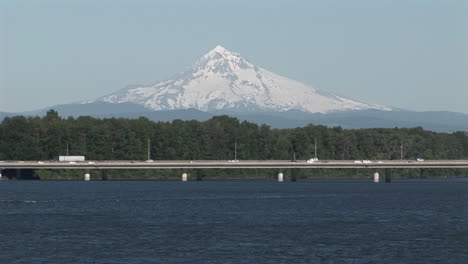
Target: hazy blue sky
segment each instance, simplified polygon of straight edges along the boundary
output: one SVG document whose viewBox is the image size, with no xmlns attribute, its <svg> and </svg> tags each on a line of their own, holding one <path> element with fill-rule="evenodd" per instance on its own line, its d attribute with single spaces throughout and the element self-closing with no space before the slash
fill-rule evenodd
<svg viewBox="0 0 468 264">
<path fill-rule="evenodd" d="M 252 62 L 274 72 L 326 90 L 369 102 L 416 110 L 447 110 L 468 113 L 468 0 L 384 0 L 260 1 L 244 0 L 222 1 L 216 0 L 156 1 L 78 0 L 74 1 L 54 0 L 23 1 L 19 0 L 0 0 L 0 111 L 19 111 L 36 109 L 47 106 L 90 99 L 118 90 L 130 84 L 149 84 L 166 78 L 189 67 L 194 61 L 217 45 L 221 45 L 244 56 Z"/>
</svg>

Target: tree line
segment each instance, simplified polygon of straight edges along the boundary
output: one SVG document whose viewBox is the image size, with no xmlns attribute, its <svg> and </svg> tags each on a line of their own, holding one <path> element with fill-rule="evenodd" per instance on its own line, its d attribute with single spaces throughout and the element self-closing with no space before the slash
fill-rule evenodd
<svg viewBox="0 0 468 264">
<path fill-rule="evenodd" d="M 121 118 L 99 119 L 87 116 L 62 118 L 57 111 L 51 110 L 43 117 L 26 117 L 22 116 L 6 117 L 0 124 L 0 160 L 48 160 L 67 153 L 67 145 L 69 155 L 83 155 L 90 160 L 147 160 L 148 139 L 150 143 L 151 160 L 233 160 L 235 150 L 239 160 L 286 160 L 293 159 L 304 160 L 313 157 L 316 146 L 319 160 L 372 160 L 415 159 L 419 157 L 427 159 L 468 159 L 468 136 L 467 132 L 439 133 L 425 130 L 419 127 L 413 128 L 395 128 L 347 129 L 314 125 L 289 129 L 274 129 L 267 125 L 259 125 L 227 116 L 217 116 L 204 122 L 175 120 L 171 122 L 154 122 L 144 117 L 137 119 L 127 119 Z"/>
</svg>

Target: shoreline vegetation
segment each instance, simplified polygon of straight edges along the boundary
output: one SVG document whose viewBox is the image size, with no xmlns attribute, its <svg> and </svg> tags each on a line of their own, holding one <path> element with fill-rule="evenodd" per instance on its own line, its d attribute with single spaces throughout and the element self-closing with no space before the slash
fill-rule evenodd
<svg viewBox="0 0 468 264">
<path fill-rule="evenodd" d="M 295 169 L 293 173 L 291 169 L 283 170 L 285 182 L 292 179 L 293 174 L 298 181 L 303 180 L 315 180 L 340 179 L 344 180 L 361 179 L 372 179 L 375 172 L 379 172 L 381 176 L 381 181 L 384 181 L 385 174 L 384 170 L 362 169 Z M 218 169 L 202 169 L 198 171 L 192 169 L 187 171 L 189 181 L 206 180 L 277 180 L 278 170 L 272 169 L 252 169 L 241 171 L 243 169 L 231 169 L 227 172 L 223 172 Z M 90 170 L 91 180 L 120 180 L 125 181 L 129 180 L 180 181 L 182 172 L 183 171 L 174 169 L 154 170 L 146 169 L 144 170 L 107 170 L 106 177 L 102 178 L 101 170 Z M 468 178 L 468 169 L 392 169 L 391 179 L 413 179 L 458 178 Z M 16 177 L 15 172 L 4 174 L 1 180 L 62 180 L 66 181 L 83 180 L 84 171 L 80 170 L 45 170 L 23 170 L 27 173 L 22 173 L 20 178 Z M 198 177 L 201 171 L 203 177 Z"/>
<path fill-rule="evenodd" d="M 269 180 L 277 180 L 278 169 L 249 169 L 245 170 L 239 169 L 231 169 L 227 170 L 215 169 L 203 169 L 201 170 L 187 170 L 189 180 L 197 181 L 197 176 L 201 174 L 201 180 L 240 180 L 244 179 Z M 291 169 L 283 170 L 285 180 L 291 180 L 293 172 L 297 180 L 316 179 L 372 179 L 373 175 L 376 171 L 372 169 L 294 169 L 294 173 Z M 176 170 L 166 169 L 164 170 L 124 170 L 107 170 L 106 176 L 106 180 L 175 180 L 180 181 L 182 170 Z M 411 179 L 434 178 L 455 178 L 468 177 L 468 169 L 392 169 L 392 179 L 403 178 Z M 37 176 L 42 180 L 83 180 L 83 171 L 79 170 L 71 172 L 46 170 L 38 172 Z M 91 170 L 91 180 L 102 180 L 100 170 Z M 384 180 L 384 170 L 377 170 Z"/>
<path fill-rule="evenodd" d="M 147 160 L 149 145 L 150 159 L 156 160 L 231 160 L 235 158 L 242 160 L 288 160 L 292 159 L 305 160 L 314 156 L 317 148 L 317 158 L 324 160 L 386 160 L 423 158 L 428 159 L 468 159 L 468 132 L 440 133 L 425 130 L 421 127 L 411 128 L 400 128 L 344 129 L 340 127 L 327 127 L 320 125 L 309 125 L 292 129 L 273 129 L 267 125 L 259 125 L 227 116 L 217 116 L 204 122 L 175 120 L 171 122 L 153 122 L 146 118 L 130 119 L 120 118 L 98 119 L 87 116 L 62 118 L 57 111 L 51 110 L 43 117 L 30 117 L 18 116 L 5 118 L 0 124 L 0 160 L 50 160 L 60 155 L 84 155 L 89 160 Z M 191 180 L 198 178 L 207 179 L 275 179 L 279 170 L 272 169 L 193 169 L 187 171 Z M 108 170 L 105 177 L 109 180 L 179 180 L 182 172 L 174 169 L 142 169 L 140 170 Z M 370 178 L 377 171 L 370 169 L 294 169 L 296 179 Z M 468 169 L 392 169 L 392 178 L 427 178 L 468 177 Z M 83 180 L 83 170 L 47 170 L 23 170 L 20 179 L 65 180 Z M 14 179 L 16 174 L 8 170 L 4 170 L 3 179 Z M 101 179 L 101 171 L 91 170 L 91 179 Z M 283 170 L 286 179 L 291 178 L 292 170 Z M 376 170 L 383 176 L 385 171 Z"/>
</svg>

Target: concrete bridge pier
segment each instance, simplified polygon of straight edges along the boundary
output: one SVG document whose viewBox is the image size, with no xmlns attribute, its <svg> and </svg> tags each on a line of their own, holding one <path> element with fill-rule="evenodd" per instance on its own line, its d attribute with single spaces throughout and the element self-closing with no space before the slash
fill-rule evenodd
<svg viewBox="0 0 468 264">
<path fill-rule="evenodd" d="M 284 175 L 282 171 L 280 169 L 277 176 L 278 183 L 279 182 L 283 182 L 284 178 Z"/>
<path fill-rule="evenodd" d="M 375 172 L 373 178 L 373 182 L 375 183 L 379 183 L 380 177 L 379 178 L 379 173 L 377 172 Z"/>
<path fill-rule="evenodd" d="M 2 178 L 2 169 L 0 169 L 0 181 Z"/>
<path fill-rule="evenodd" d="M 291 168 L 291 180 L 292 182 L 296 182 L 297 181 L 296 170 L 297 169 Z"/>
<path fill-rule="evenodd" d="M 421 168 L 420 171 L 420 178 L 426 178 L 426 170 L 423 168 Z"/>
<path fill-rule="evenodd" d="M 91 177 L 90 170 L 88 169 L 85 170 L 84 181 L 90 181 Z"/>
<path fill-rule="evenodd" d="M 392 170 L 392 169 L 387 168 L 385 171 L 385 181 L 386 183 L 390 183 L 391 182 Z"/>
<path fill-rule="evenodd" d="M 185 171 L 183 171 L 182 174 L 182 179 L 180 179 L 184 182 L 186 182 L 188 179 L 188 173 Z"/>
<path fill-rule="evenodd" d="M 198 181 L 202 181 L 204 176 L 203 171 L 199 169 L 199 170 L 196 171 L 196 180 Z"/>
<path fill-rule="evenodd" d="M 101 180 L 108 180 L 107 170 L 105 169 L 101 169 Z"/>
</svg>

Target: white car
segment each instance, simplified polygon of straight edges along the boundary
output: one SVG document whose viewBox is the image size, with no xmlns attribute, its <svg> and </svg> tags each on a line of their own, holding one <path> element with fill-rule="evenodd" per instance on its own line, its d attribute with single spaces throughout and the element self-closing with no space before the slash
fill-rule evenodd
<svg viewBox="0 0 468 264">
<path fill-rule="evenodd" d="M 306 161 L 308 163 L 313 163 L 318 161 L 318 158 L 312 158 Z"/>
<path fill-rule="evenodd" d="M 366 163 L 367 164 L 372 163 L 372 161 L 368 160 L 363 160 L 362 163 Z"/>
<path fill-rule="evenodd" d="M 379 164 L 383 164 L 385 162 L 381 161 L 376 162 Z"/>
<path fill-rule="evenodd" d="M 421 162 L 425 160 L 422 158 L 417 158 L 416 161 Z"/>
<path fill-rule="evenodd" d="M 356 164 L 360 164 L 363 162 L 360 160 L 355 160 L 354 163 Z"/>
<path fill-rule="evenodd" d="M 228 160 L 228 162 L 235 163 L 239 162 L 239 160 Z"/>
</svg>

